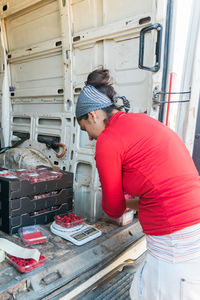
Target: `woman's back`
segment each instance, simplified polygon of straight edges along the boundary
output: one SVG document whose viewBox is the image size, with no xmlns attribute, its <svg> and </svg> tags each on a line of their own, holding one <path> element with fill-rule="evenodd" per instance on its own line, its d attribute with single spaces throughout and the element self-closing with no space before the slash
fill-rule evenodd
<svg viewBox="0 0 200 300">
<path fill-rule="evenodd" d="M 161 123 L 144 114 L 136 114 L 119 112 L 112 116 L 108 124 L 97 140 L 96 157 L 98 167 L 99 153 L 101 156 L 100 161 L 104 158 L 103 167 L 101 162 L 101 167 L 100 175 L 102 184 L 104 185 L 102 174 L 104 166 L 106 171 L 108 163 L 106 159 L 112 159 L 106 154 L 109 146 L 109 152 L 113 153 L 112 173 L 116 174 L 119 170 L 116 157 L 119 157 L 118 163 L 122 162 L 122 186 L 117 187 L 120 196 L 123 187 L 124 191 L 134 196 L 140 196 L 139 213 L 140 221 L 145 233 L 156 235 L 168 234 L 199 222 L 200 220 L 200 181 L 197 170 L 189 153 L 181 139 L 171 130 Z M 113 193 L 108 187 L 106 197 L 112 197 Z M 111 175 L 110 178 L 110 186 L 114 186 L 112 181 L 116 177 Z M 115 199 L 108 202 L 118 201 L 115 195 Z M 109 185 L 106 177 L 106 185 Z M 114 195 L 118 194 L 115 191 Z"/>
</svg>

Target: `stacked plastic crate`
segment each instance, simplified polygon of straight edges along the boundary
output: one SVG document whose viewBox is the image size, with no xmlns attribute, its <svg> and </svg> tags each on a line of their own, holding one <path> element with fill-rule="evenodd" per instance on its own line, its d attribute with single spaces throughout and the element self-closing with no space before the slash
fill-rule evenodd
<svg viewBox="0 0 200 300">
<path fill-rule="evenodd" d="M 37 224 L 46 224 L 53 221 L 55 216 L 72 210 L 73 184 L 73 173 L 67 172 L 56 172 L 49 168 L 39 168 L 34 170 L 5 170 L 0 172 L 0 230 L 10 234 L 18 232 L 19 227 Z"/>
</svg>

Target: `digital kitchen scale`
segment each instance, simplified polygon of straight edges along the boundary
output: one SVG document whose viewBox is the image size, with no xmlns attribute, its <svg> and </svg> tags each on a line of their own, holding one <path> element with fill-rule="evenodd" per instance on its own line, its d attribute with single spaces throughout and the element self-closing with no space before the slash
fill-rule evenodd
<svg viewBox="0 0 200 300">
<path fill-rule="evenodd" d="M 68 240 L 78 246 L 82 245 L 100 236 L 102 233 L 101 231 L 95 228 L 90 225 L 86 224 L 85 223 L 71 228 L 66 228 L 57 224 L 56 224 L 55 220 L 51 225 L 50 228 L 51 232 L 67 240 Z"/>
</svg>

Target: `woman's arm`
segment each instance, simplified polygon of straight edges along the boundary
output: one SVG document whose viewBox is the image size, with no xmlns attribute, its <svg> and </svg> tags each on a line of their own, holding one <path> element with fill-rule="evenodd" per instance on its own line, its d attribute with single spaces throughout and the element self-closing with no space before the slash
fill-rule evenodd
<svg viewBox="0 0 200 300">
<path fill-rule="evenodd" d="M 128 198 L 130 199 L 126 199 L 126 208 L 136 209 L 134 210 L 138 211 L 139 207 L 139 199 L 137 198 Z"/>
<path fill-rule="evenodd" d="M 96 165 L 98 170 L 101 183 L 102 187 L 102 205 L 103 209 L 106 213 L 106 214 L 112 218 L 118 218 L 124 213 L 126 206 L 123 189 L 122 188 L 122 166 L 121 149 L 121 145 L 117 140 L 109 138 L 102 133 L 101 136 L 97 139 L 96 150 L 96 156 L 95 154 L 96 161 Z"/>
</svg>

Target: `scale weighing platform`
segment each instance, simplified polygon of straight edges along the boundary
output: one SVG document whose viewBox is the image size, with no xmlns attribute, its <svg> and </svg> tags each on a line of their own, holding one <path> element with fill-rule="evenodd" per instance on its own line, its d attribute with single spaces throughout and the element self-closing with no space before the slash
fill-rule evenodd
<svg viewBox="0 0 200 300">
<path fill-rule="evenodd" d="M 79 246 L 84 244 L 100 236 L 102 233 L 101 231 L 95 228 L 90 225 L 86 224 L 85 223 L 71 228 L 66 228 L 57 224 L 56 224 L 55 220 L 51 225 L 50 228 L 51 232 Z"/>
</svg>

